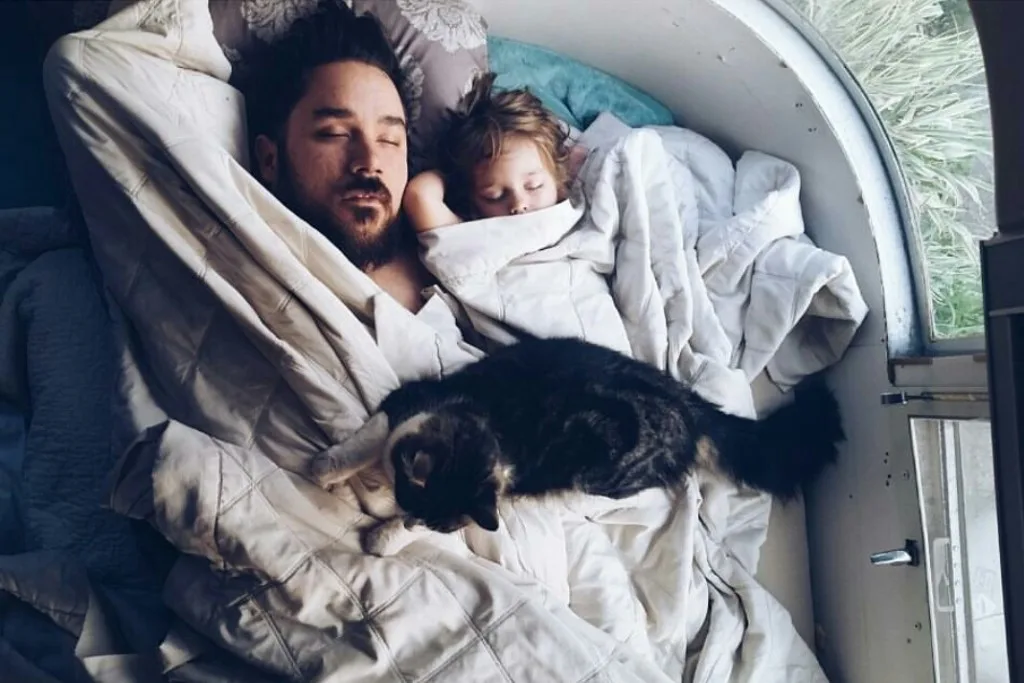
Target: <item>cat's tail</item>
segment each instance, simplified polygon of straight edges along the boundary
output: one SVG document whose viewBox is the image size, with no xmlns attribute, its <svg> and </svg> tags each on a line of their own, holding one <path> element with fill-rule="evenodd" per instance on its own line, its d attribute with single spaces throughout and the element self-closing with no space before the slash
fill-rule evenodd
<svg viewBox="0 0 1024 683">
<path fill-rule="evenodd" d="M 736 481 L 771 494 L 784 501 L 796 498 L 804 486 L 811 483 L 837 458 L 838 444 L 845 439 L 838 403 L 820 373 L 807 378 L 795 387 L 793 400 L 785 404 L 763 419 L 751 420 L 729 415 L 726 420 L 711 419 L 714 428 L 707 431 L 715 450 L 716 464 Z"/>
</svg>

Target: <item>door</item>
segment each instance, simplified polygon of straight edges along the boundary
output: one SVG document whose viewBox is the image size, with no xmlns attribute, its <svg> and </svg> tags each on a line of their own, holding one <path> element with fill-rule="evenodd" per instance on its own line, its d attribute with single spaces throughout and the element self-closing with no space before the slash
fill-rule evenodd
<svg viewBox="0 0 1024 683">
<path fill-rule="evenodd" d="M 992 413 L 987 386 L 987 364 L 985 354 L 896 359 L 890 364 L 894 390 L 882 396 L 890 408 L 891 453 L 908 455 L 906 468 L 892 473 L 908 494 L 903 497 L 909 515 L 918 516 L 920 533 L 891 549 L 904 553 L 878 552 L 869 558 L 878 571 L 902 571 L 924 583 L 928 620 L 915 625 L 927 639 L 930 666 L 921 672 L 920 681 L 1002 683 L 1011 680 L 999 537 L 1001 526 L 996 494 L 996 464 L 992 435 Z"/>
</svg>

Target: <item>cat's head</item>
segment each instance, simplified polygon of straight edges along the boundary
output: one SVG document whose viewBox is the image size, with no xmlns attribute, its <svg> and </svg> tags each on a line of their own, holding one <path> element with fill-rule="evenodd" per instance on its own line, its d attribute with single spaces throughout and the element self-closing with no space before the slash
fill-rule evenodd
<svg viewBox="0 0 1024 683">
<path fill-rule="evenodd" d="M 421 413 L 397 425 L 388 440 L 388 457 L 394 470 L 394 488 L 396 501 L 407 516 L 407 526 L 417 522 L 441 533 L 448 533 L 473 523 L 489 531 L 498 530 L 497 500 L 506 482 L 500 463 L 498 442 L 485 420 L 457 406 L 449 406 L 437 411 Z"/>
</svg>

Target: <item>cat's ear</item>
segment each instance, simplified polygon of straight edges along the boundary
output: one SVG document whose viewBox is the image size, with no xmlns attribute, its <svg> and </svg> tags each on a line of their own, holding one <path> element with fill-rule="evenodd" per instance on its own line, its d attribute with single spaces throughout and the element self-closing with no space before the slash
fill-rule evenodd
<svg viewBox="0 0 1024 683">
<path fill-rule="evenodd" d="M 497 509 L 497 491 L 492 487 L 486 487 L 478 496 L 470 516 L 477 525 L 486 530 L 493 532 L 498 530 L 499 524 Z"/>
<path fill-rule="evenodd" d="M 431 455 L 425 451 L 418 450 L 411 454 L 405 453 L 403 457 L 404 472 L 409 481 L 415 486 L 424 487 L 427 479 L 433 467 L 433 459 Z"/>
</svg>

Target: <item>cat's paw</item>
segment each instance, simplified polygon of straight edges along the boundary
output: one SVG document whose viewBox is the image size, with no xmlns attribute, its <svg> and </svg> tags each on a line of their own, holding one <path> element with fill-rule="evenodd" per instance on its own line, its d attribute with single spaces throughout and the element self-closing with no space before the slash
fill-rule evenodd
<svg viewBox="0 0 1024 683">
<path fill-rule="evenodd" d="M 314 456 L 310 465 L 310 474 L 314 482 L 324 489 L 330 489 L 334 486 L 345 481 L 355 473 L 351 467 L 346 468 L 339 462 L 338 453 L 340 446 L 333 446 Z"/>
<path fill-rule="evenodd" d="M 405 529 L 402 518 L 394 518 L 370 526 L 361 533 L 361 546 L 364 553 L 379 556 L 385 556 L 394 555 L 408 544 L 410 532 Z"/>
<path fill-rule="evenodd" d="M 314 482 L 328 490 L 338 484 L 342 483 L 375 464 L 379 458 L 381 448 L 389 432 L 389 424 L 387 415 L 381 412 L 374 415 L 344 441 L 328 448 L 315 456 L 310 464 L 309 473 Z"/>
<path fill-rule="evenodd" d="M 314 456 L 311 462 L 309 471 L 313 481 L 323 488 L 329 490 L 338 485 L 344 483 L 368 469 L 376 463 L 375 459 L 369 458 L 353 462 L 350 451 L 345 443 L 331 447 Z"/>
</svg>

